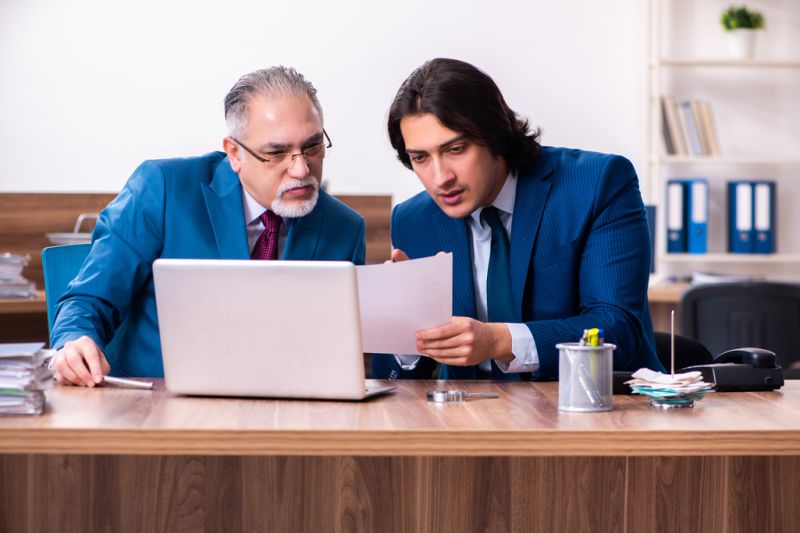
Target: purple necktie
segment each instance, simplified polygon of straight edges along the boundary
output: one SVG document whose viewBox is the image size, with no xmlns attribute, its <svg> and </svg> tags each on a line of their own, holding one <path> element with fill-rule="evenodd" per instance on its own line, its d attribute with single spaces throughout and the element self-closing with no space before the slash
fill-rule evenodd
<svg viewBox="0 0 800 533">
<path fill-rule="evenodd" d="M 264 230 L 258 238 L 252 251 L 251 258 L 255 260 L 276 260 L 278 257 L 278 241 L 281 218 L 270 210 L 267 210 L 259 217 L 264 226 Z"/>
</svg>

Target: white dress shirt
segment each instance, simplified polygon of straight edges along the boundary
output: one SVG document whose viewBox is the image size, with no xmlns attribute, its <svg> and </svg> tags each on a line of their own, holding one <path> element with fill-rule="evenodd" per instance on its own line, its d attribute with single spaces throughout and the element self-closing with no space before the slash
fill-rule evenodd
<svg viewBox="0 0 800 533">
<path fill-rule="evenodd" d="M 249 252 L 251 253 L 258 239 L 265 227 L 259 218 L 268 208 L 261 206 L 242 186 L 242 197 L 244 216 L 246 223 L 246 228 Z M 278 245 L 278 257 L 280 258 L 282 254 L 288 230 L 284 219 L 282 217 L 282 222 L 280 226 Z"/>
<path fill-rule="evenodd" d="M 472 213 L 468 219 L 468 224 L 472 238 L 472 265 L 477 319 L 484 322 L 488 321 L 487 300 L 487 282 L 491 245 L 491 227 L 487 224 L 483 224 L 480 217 L 483 208 L 479 208 Z M 512 352 L 515 358 L 509 363 L 495 361 L 498 367 L 505 373 L 534 372 L 539 367 L 538 353 L 531 331 L 526 325 L 519 323 L 506 323 L 512 338 Z M 510 238 L 512 226 L 517 184 L 518 179 L 514 173 L 510 173 L 492 205 L 498 209 L 500 219 Z M 491 362 L 485 359 L 480 366 L 485 371 L 491 371 Z"/>
<path fill-rule="evenodd" d="M 481 222 L 480 215 L 484 208 L 478 208 L 467 218 L 472 240 L 472 265 L 477 319 L 484 322 L 488 321 L 487 302 L 487 280 L 491 246 L 491 228 Z M 495 361 L 498 367 L 505 373 L 534 372 L 539 368 L 538 352 L 531 331 L 524 323 L 506 323 L 512 338 L 512 352 L 515 358 L 509 363 Z M 510 173 L 492 205 L 498 209 L 500 219 L 510 238 L 512 227 L 514 205 L 516 196 L 517 178 L 514 173 Z M 403 369 L 413 369 L 419 360 L 419 356 L 395 356 Z M 491 360 L 485 360 L 480 365 L 482 370 L 491 372 Z"/>
</svg>

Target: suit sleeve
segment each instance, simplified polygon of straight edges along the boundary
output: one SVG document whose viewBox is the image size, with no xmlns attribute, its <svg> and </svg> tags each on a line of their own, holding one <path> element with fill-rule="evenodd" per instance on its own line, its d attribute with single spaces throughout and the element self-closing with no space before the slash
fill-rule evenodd
<svg viewBox="0 0 800 533">
<path fill-rule="evenodd" d="M 356 243 L 352 254 L 351 261 L 357 265 L 364 265 L 365 263 L 366 244 L 365 229 L 365 220 L 362 218 L 360 222 Z"/>
<path fill-rule="evenodd" d="M 51 347 L 59 349 L 69 341 L 87 334 L 103 351 L 128 313 L 135 295 L 147 282 L 151 275 L 153 262 L 160 254 L 163 245 L 165 197 L 164 175 L 156 162 L 144 162 L 132 175 L 119 195 L 101 212 L 93 234 L 91 251 L 76 277 L 59 300 L 51 336 Z"/>
<path fill-rule="evenodd" d="M 614 355 L 614 369 L 627 369 L 634 365 L 641 348 L 644 318 L 647 307 L 647 288 L 651 253 L 646 218 L 635 171 L 629 161 L 623 157 L 615 156 L 610 158 L 597 179 L 589 229 L 579 261 L 578 283 L 579 315 L 560 319 L 534 321 L 526 323 L 533 335 L 539 356 L 540 367 L 536 377 L 541 380 L 557 377 L 558 361 L 557 343 L 572 340 L 577 341 L 576 332 L 593 327 L 604 327 L 606 341 L 617 345 Z"/>
</svg>

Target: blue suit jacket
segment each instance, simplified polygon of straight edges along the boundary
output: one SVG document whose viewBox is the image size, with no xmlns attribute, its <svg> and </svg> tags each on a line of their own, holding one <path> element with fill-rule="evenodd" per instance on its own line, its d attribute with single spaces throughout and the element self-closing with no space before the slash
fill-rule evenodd
<svg viewBox="0 0 800 533">
<path fill-rule="evenodd" d="M 635 172 L 630 162 L 623 157 L 567 149 L 546 147 L 528 168 L 519 172 L 511 234 L 511 280 L 515 306 L 532 333 L 541 363 L 535 379 L 557 378 L 558 366 L 557 342 L 577 342 L 585 328 L 604 327 L 606 341 L 618 345 L 614 355 L 614 369 L 630 370 L 646 367 L 659 370 L 664 369 L 656 356 L 647 293 L 651 250 L 645 213 Z M 471 252 L 471 239 L 466 219 L 450 219 L 424 191 L 395 207 L 392 218 L 392 243 L 413 258 L 430 256 L 439 251 L 453 252 L 453 314 L 476 318 Z M 404 377 L 429 377 L 436 364 L 425 357 L 414 371 L 401 371 L 391 357 L 375 356 L 373 374 L 382 378 L 393 371 Z M 477 377 L 477 368 L 444 365 L 439 376 L 446 378 L 470 379 Z"/>
<path fill-rule="evenodd" d="M 51 346 L 57 348 L 83 335 L 91 336 L 103 351 L 127 316 L 126 327 L 119 329 L 118 353 L 106 353 L 114 375 L 161 377 L 163 372 L 152 269 L 153 260 L 161 258 L 250 259 L 243 209 L 241 184 L 224 153 L 214 152 L 200 157 L 147 161 L 134 172 L 119 195 L 101 213 L 93 235 L 93 246 L 77 277 L 73 280 L 60 300 L 51 336 Z M 313 211 L 305 217 L 287 220 L 287 232 L 282 259 L 313 260 L 344 260 L 363 265 L 365 254 L 365 224 L 362 217 L 321 190 L 319 199 Z"/>
</svg>

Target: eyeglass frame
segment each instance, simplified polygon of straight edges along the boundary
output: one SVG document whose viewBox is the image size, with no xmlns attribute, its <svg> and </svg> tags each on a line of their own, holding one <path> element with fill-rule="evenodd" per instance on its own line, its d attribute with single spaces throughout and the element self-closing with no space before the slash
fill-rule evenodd
<svg viewBox="0 0 800 533">
<path fill-rule="evenodd" d="M 268 163 L 276 160 L 272 159 L 268 159 L 261 156 L 234 137 L 231 137 L 232 140 L 257 160 L 262 163 Z M 302 155 L 307 166 L 308 164 L 308 157 L 302 149 L 300 152 L 292 154 L 288 152 L 285 157 L 289 157 L 289 166 L 291 167 L 295 161 L 295 157 Z M 324 138 L 328 143 L 322 146 L 326 150 L 332 148 L 332 142 L 324 127 L 322 131 Z"/>
</svg>

